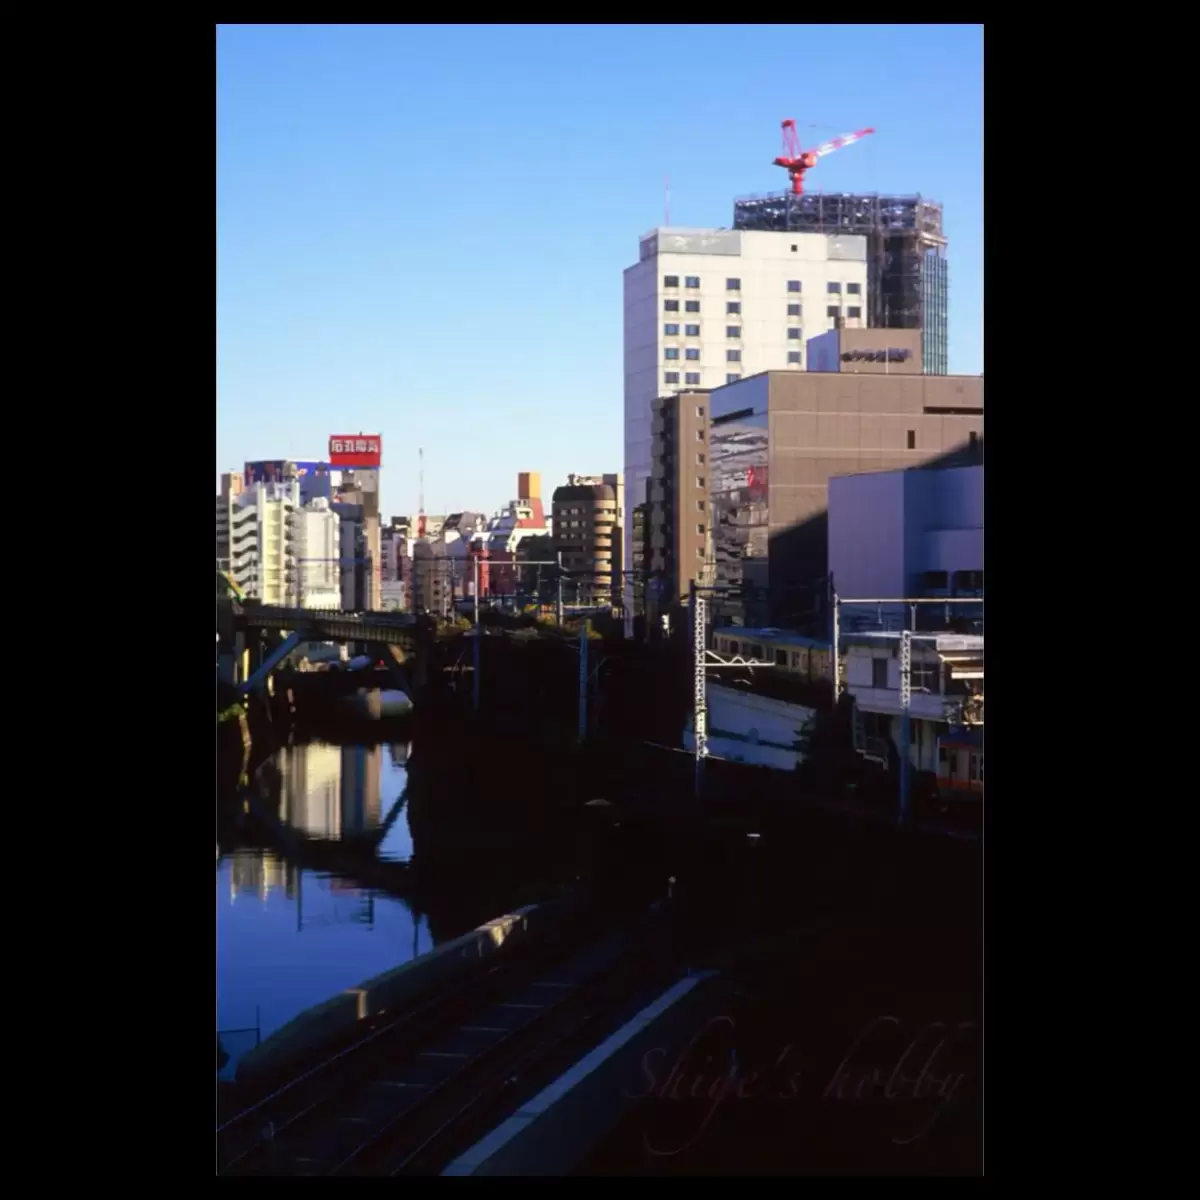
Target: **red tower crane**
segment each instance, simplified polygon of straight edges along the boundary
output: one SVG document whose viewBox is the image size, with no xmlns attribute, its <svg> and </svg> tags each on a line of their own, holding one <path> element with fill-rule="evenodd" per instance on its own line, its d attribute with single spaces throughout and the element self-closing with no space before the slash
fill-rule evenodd
<svg viewBox="0 0 1200 1200">
<path fill-rule="evenodd" d="M 787 119 L 782 122 L 783 154 L 773 160 L 773 164 L 786 169 L 792 181 L 792 191 L 795 196 L 803 195 L 803 178 L 806 172 L 814 166 L 819 158 L 875 132 L 873 128 L 866 128 L 834 139 L 807 151 L 801 150 L 794 119 Z"/>
</svg>

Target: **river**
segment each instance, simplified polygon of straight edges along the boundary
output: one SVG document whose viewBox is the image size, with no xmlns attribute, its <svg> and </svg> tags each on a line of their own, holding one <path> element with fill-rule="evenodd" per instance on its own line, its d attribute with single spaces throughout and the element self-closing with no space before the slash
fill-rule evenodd
<svg viewBox="0 0 1200 1200">
<path fill-rule="evenodd" d="M 353 882 L 300 868 L 267 850 L 241 847 L 220 855 L 217 865 L 217 1026 L 230 1059 L 220 1076 L 231 1078 L 241 1054 L 306 1008 L 431 948 L 428 924 L 399 898 L 355 887 Z M 279 814 L 290 827 L 311 837 L 336 840 L 377 830 L 391 812 L 394 818 L 375 854 L 381 859 L 407 861 L 412 855 L 412 840 L 405 812 L 394 813 L 395 806 L 404 802 L 406 777 L 404 746 L 335 746 L 314 744 L 284 748 L 266 765 L 255 782 L 261 791 L 278 790 Z"/>
</svg>

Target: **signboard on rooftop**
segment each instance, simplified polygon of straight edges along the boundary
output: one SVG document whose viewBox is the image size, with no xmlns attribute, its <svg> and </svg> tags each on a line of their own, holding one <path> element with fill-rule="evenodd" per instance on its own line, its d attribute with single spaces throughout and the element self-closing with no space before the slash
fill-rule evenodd
<svg viewBox="0 0 1200 1200">
<path fill-rule="evenodd" d="M 974 635 L 938 635 L 936 643 L 936 649 L 939 653 L 946 652 L 967 652 L 982 651 L 984 647 L 984 640 L 982 636 Z"/>
<path fill-rule="evenodd" d="M 334 435 L 329 439 L 329 461 L 332 467 L 342 469 L 378 469 L 381 465 L 381 439 L 379 435 L 355 434 L 357 435 Z"/>
</svg>

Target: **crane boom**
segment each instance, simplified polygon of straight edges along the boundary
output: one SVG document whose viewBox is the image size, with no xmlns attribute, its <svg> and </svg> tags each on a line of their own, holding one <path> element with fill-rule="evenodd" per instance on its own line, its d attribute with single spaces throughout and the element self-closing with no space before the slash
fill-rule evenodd
<svg viewBox="0 0 1200 1200">
<path fill-rule="evenodd" d="M 801 149 L 794 119 L 786 119 L 782 123 L 783 154 L 773 160 L 773 164 L 786 169 L 792 182 L 792 193 L 798 196 L 803 193 L 803 180 L 805 173 L 815 165 L 818 159 L 875 132 L 874 128 L 866 128 L 839 137 L 806 151 Z"/>
</svg>

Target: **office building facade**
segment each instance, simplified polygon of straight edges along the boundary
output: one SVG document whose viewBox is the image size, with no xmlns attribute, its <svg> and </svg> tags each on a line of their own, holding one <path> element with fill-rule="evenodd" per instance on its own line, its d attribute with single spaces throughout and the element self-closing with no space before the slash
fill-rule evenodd
<svg viewBox="0 0 1200 1200">
<path fill-rule="evenodd" d="M 652 463 L 651 407 L 655 399 L 676 390 L 719 387 L 767 370 L 804 370 L 806 340 L 842 319 L 850 326 L 867 325 L 868 283 L 866 238 L 853 235 L 667 228 L 654 230 L 640 239 L 638 263 L 624 272 L 624 388 L 625 484 L 631 505 L 644 504 Z"/>
<path fill-rule="evenodd" d="M 828 596 L 828 489 L 830 477 L 854 473 L 881 472 L 931 464 L 946 466 L 982 461 L 983 379 L 978 376 L 769 372 L 715 390 L 709 395 L 711 495 L 715 582 L 730 591 L 715 603 L 719 622 L 825 631 Z"/>
</svg>

